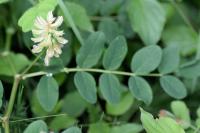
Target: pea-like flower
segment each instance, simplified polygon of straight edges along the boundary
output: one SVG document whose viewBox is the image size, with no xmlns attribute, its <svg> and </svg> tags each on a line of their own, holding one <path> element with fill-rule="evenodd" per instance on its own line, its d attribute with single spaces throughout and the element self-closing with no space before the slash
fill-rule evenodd
<svg viewBox="0 0 200 133">
<path fill-rule="evenodd" d="M 63 38 L 64 33 L 63 31 L 59 31 L 58 28 L 62 24 L 63 20 L 63 18 L 62 16 L 58 16 L 57 18 L 53 16 L 52 11 L 50 11 L 47 16 L 46 20 L 40 16 L 37 17 L 34 24 L 35 27 L 34 28 L 32 31 L 34 38 L 31 38 L 32 41 L 37 44 L 33 46 L 32 52 L 34 53 L 38 53 L 42 52 L 43 49 L 46 49 L 46 55 L 44 61 L 46 66 L 48 66 L 51 58 L 54 57 L 59 57 L 62 52 L 62 49 L 63 45 L 67 43 L 69 41 Z"/>
</svg>

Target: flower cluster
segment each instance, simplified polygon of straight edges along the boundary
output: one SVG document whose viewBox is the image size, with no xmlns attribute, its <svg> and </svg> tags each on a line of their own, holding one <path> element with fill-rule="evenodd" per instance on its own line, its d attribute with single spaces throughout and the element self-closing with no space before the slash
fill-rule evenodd
<svg viewBox="0 0 200 133">
<path fill-rule="evenodd" d="M 63 20 L 63 17 L 61 16 L 57 17 L 57 18 L 53 16 L 52 11 L 50 11 L 47 16 L 46 20 L 43 18 L 39 16 L 36 19 L 34 24 L 35 28 L 32 31 L 32 32 L 34 36 L 35 37 L 30 39 L 35 43 L 37 43 L 37 45 L 33 45 L 32 53 L 39 53 L 44 49 L 46 49 L 46 55 L 44 61 L 46 66 L 48 66 L 51 58 L 54 57 L 59 57 L 62 52 L 62 49 L 63 45 L 67 43 L 69 41 L 61 37 L 65 34 L 64 33 L 63 31 L 59 31 L 58 28 L 62 24 Z"/>
</svg>

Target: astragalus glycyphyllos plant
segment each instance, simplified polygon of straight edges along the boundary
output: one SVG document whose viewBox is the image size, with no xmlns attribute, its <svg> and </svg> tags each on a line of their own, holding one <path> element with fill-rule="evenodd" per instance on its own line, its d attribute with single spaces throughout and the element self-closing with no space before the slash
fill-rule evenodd
<svg viewBox="0 0 200 133">
<path fill-rule="evenodd" d="M 198 92 L 200 48 L 200 38 L 194 27 L 199 27 L 198 22 L 191 19 L 192 24 L 177 1 L 171 0 L 167 1 L 157 0 L 92 0 L 44 0 L 29 0 L 25 1 L 15 0 L 0 0 L 0 12 L 2 12 L 2 16 L 0 16 L 0 28 L 6 31 L 0 31 L 0 44 L 6 44 L 0 47 L 0 96 L 0 117 L 2 125 L 2 131 L 6 133 L 49 133 L 47 132 L 78 133 L 84 132 L 91 133 L 138 133 L 146 131 L 148 133 L 198 133 L 200 126 L 199 118 L 200 116 L 199 109 L 194 113 L 199 105 L 198 101 L 199 94 L 193 92 Z M 160 111 L 157 119 L 147 112 L 154 114 Z M 190 7 L 184 1 L 182 5 L 188 8 Z M 10 84 L 13 84 L 10 90 Z M 137 115 L 140 111 L 141 115 Z"/>
</svg>

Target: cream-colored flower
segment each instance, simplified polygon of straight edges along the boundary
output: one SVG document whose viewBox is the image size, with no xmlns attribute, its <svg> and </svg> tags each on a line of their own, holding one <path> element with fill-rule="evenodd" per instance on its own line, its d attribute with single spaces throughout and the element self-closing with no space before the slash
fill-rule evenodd
<svg viewBox="0 0 200 133">
<path fill-rule="evenodd" d="M 67 40 L 62 37 L 64 34 L 64 32 L 62 31 L 58 31 L 58 27 L 61 26 L 61 25 L 63 21 L 63 17 L 61 16 L 60 16 L 56 18 L 53 16 L 52 11 L 50 11 L 47 16 L 46 20 L 43 18 L 39 16 L 36 19 L 34 24 L 35 28 L 32 31 L 34 38 L 31 38 L 32 41 L 37 44 L 33 46 L 32 52 L 35 53 L 39 53 L 44 49 L 46 48 L 46 55 L 44 61 L 46 66 L 48 66 L 51 58 L 54 57 L 59 57 L 62 52 L 62 46 L 68 42 L 68 40 Z"/>
</svg>

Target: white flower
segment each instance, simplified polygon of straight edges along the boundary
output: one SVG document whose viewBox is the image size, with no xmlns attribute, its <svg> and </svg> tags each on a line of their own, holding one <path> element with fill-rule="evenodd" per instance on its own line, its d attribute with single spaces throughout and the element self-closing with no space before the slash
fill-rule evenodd
<svg viewBox="0 0 200 133">
<path fill-rule="evenodd" d="M 32 31 L 34 38 L 31 38 L 32 41 L 37 44 L 33 46 L 32 52 L 35 53 L 40 53 L 45 47 L 46 49 L 46 55 L 44 61 L 46 66 L 48 66 L 51 58 L 54 57 L 59 57 L 62 52 L 61 47 L 69 41 L 67 40 L 62 37 L 64 34 L 64 32 L 62 31 L 58 31 L 58 27 L 61 26 L 61 25 L 63 21 L 63 17 L 61 16 L 60 16 L 56 18 L 53 16 L 52 11 L 50 11 L 47 16 L 46 20 L 43 18 L 39 16 L 36 19 L 34 25 L 35 27 Z"/>
</svg>

